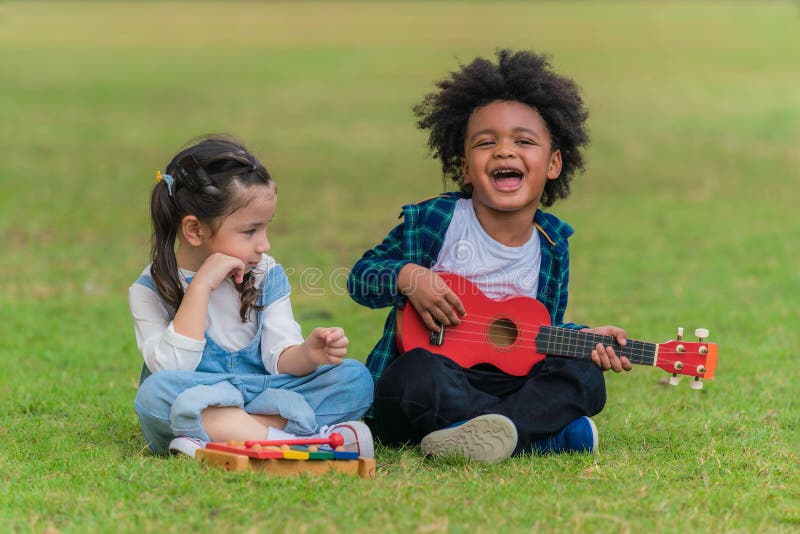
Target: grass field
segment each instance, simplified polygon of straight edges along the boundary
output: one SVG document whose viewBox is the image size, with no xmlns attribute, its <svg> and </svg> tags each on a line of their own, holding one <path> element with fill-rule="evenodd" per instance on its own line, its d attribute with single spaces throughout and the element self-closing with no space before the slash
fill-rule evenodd
<svg viewBox="0 0 800 534">
<path fill-rule="evenodd" d="M 0 4 L 0 323 L 0 530 L 15 532 L 183 532 L 188 531 L 389 532 L 783 532 L 800 531 L 800 415 L 799 388 L 800 184 L 800 7 L 790 2 L 316 3 L 5 3 Z M 662 386 L 663 372 L 645 368 L 607 377 L 609 402 L 596 420 L 602 436 L 599 455 L 519 458 L 494 466 L 425 460 L 417 450 L 378 449 L 378 476 L 373 482 L 336 477 L 283 479 L 210 471 L 184 458 L 159 459 L 147 454 L 132 404 L 141 363 L 127 306 L 127 288 L 148 261 L 148 197 L 154 174 L 186 140 L 205 132 L 231 132 L 248 142 L 280 183 L 280 205 L 272 230 L 272 252 L 293 274 L 295 312 L 305 331 L 322 324 L 339 323 L 349 332 L 352 356 L 364 359 L 380 333 L 386 312 L 362 309 L 342 293 L 339 275 L 394 225 L 400 205 L 442 191 L 438 164 L 426 155 L 424 134 L 416 130 L 410 108 L 445 74 L 476 55 L 490 55 L 501 46 L 550 52 L 557 69 L 579 81 L 591 112 L 587 173 L 576 179 L 572 196 L 552 209 L 574 226 L 569 319 L 590 324 L 619 324 L 634 338 L 661 341 L 674 337 L 675 327 L 708 327 L 720 350 L 717 378 L 700 391 Z"/>
</svg>

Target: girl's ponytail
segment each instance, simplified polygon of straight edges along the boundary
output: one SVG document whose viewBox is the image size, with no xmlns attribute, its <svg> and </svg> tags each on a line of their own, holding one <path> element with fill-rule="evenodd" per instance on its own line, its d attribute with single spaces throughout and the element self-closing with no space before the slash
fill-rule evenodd
<svg viewBox="0 0 800 534">
<path fill-rule="evenodd" d="M 183 297 L 183 288 L 180 281 L 175 251 L 175 243 L 177 231 L 180 224 L 180 213 L 175 200 L 166 181 L 161 181 L 153 189 L 151 199 L 152 236 L 151 241 L 151 274 L 157 291 L 162 300 L 175 310 L 179 307 Z"/>
</svg>

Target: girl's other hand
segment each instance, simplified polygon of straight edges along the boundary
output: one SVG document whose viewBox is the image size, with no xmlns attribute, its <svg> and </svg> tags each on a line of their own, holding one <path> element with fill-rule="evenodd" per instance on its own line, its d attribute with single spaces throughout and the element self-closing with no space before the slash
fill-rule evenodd
<svg viewBox="0 0 800 534">
<path fill-rule="evenodd" d="M 619 372 L 623 370 L 630 371 L 633 366 L 626 356 L 618 357 L 612 346 L 597 345 L 591 355 L 591 359 L 604 371 L 611 369 L 615 372 Z M 621 346 L 627 345 L 626 333 L 624 329 L 613 326 L 604 326 L 595 328 L 587 328 L 580 330 L 583 332 L 592 333 L 614 337 Z"/>
<path fill-rule="evenodd" d="M 311 332 L 305 342 L 308 356 L 311 362 L 317 365 L 333 364 L 340 365 L 347 353 L 347 348 L 349 341 L 345 334 L 343 329 L 339 327 L 327 327 L 329 328 L 318 327 Z"/>
<path fill-rule="evenodd" d="M 440 328 L 436 321 L 445 326 L 456 326 L 466 314 L 463 304 L 456 294 L 451 290 L 439 275 L 427 268 L 414 264 L 407 264 L 399 271 L 397 284 L 399 291 L 405 295 L 414 307 L 427 327 L 432 331 L 439 332 Z"/>
<path fill-rule="evenodd" d="M 246 271 L 246 266 L 240 259 L 221 253 L 213 253 L 205 260 L 192 280 L 192 283 L 200 283 L 208 286 L 211 291 L 218 288 L 222 281 L 231 276 L 236 284 L 241 284 Z"/>
</svg>

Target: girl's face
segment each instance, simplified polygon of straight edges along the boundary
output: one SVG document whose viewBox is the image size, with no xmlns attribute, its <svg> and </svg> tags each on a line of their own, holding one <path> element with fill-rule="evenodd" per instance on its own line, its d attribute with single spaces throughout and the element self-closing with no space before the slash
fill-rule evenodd
<svg viewBox="0 0 800 534">
<path fill-rule="evenodd" d="M 214 253 L 221 253 L 238 258 L 244 263 L 248 271 L 252 270 L 261 260 L 261 255 L 270 250 L 270 244 L 267 237 L 267 226 L 274 215 L 277 203 L 277 194 L 274 182 L 268 185 L 255 185 L 240 189 L 239 194 L 244 196 L 245 205 L 223 218 L 222 224 L 203 241 L 202 249 L 206 257 Z"/>
<path fill-rule="evenodd" d="M 535 211 L 547 180 L 557 179 L 561 170 L 561 151 L 552 151 L 551 137 L 542 116 L 533 108 L 519 101 L 495 101 L 475 110 L 469 119 L 465 140 L 465 155 L 462 161 L 462 171 L 465 183 L 473 186 L 473 204 L 480 210 L 511 212 L 529 208 Z"/>
</svg>

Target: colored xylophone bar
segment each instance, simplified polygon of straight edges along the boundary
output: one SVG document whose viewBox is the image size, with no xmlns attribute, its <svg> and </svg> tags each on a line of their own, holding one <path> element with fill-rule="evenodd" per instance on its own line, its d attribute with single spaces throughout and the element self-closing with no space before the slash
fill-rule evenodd
<svg viewBox="0 0 800 534">
<path fill-rule="evenodd" d="M 360 458 L 356 452 L 344 451 L 341 446 L 331 450 L 320 450 L 317 444 L 301 445 L 275 444 L 261 445 L 268 442 L 232 442 L 222 443 L 212 442 L 197 451 L 196 457 L 201 463 L 231 471 L 243 471 L 247 470 L 260 471 L 270 475 L 295 475 L 304 473 L 323 474 L 330 472 L 339 472 L 371 479 L 375 476 L 375 459 Z"/>
</svg>

